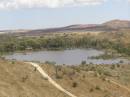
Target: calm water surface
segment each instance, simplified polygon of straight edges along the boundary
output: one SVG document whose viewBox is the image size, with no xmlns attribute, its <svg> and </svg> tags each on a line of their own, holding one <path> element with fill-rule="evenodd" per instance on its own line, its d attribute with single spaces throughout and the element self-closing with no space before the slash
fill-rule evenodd
<svg viewBox="0 0 130 97">
<path fill-rule="evenodd" d="M 122 60 L 126 63 L 128 63 L 128 60 L 124 59 L 118 59 L 120 58 L 114 59 L 105 60 L 101 59 L 91 59 L 88 57 L 96 56 L 98 56 L 105 53 L 102 51 L 97 50 L 93 49 L 73 49 L 75 50 L 71 50 L 55 51 L 45 51 L 31 52 L 26 54 L 20 53 L 15 53 L 11 55 L 5 56 L 7 60 L 8 59 L 14 59 L 22 61 L 38 61 L 43 62 L 47 61 L 56 62 L 57 64 L 61 64 L 74 65 L 79 64 L 83 61 L 85 60 L 87 64 L 88 63 L 101 64 L 115 64 L 120 62 L 120 60 Z"/>
</svg>

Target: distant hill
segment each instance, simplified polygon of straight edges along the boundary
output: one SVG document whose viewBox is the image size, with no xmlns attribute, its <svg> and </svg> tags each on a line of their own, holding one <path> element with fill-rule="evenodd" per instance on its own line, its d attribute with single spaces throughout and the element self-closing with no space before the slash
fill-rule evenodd
<svg viewBox="0 0 130 97">
<path fill-rule="evenodd" d="M 33 35 L 31 36 L 46 34 L 44 33 L 48 33 L 63 32 L 61 33 L 70 32 L 86 32 L 91 31 L 89 32 L 102 31 L 108 32 L 112 31 L 116 31 L 122 29 L 126 29 L 130 28 L 130 21 L 126 20 L 113 20 L 100 24 L 81 24 L 71 25 L 64 27 L 51 28 L 45 29 L 28 30 L 20 30 L 22 31 L 18 30 L 8 30 L 4 32 L 12 33 L 14 32 L 15 34 L 22 35 Z"/>
<path fill-rule="evenodd" d="M 115 29 L 124 28 L 129 28 L 130 26 L 130 21 L 126 20 L 111 20 L 113 21 L 109 21 L 105 23 L 102 24 L 105 26 L 107 26 L 111 28 L 117 28 Z"/>
</svg>

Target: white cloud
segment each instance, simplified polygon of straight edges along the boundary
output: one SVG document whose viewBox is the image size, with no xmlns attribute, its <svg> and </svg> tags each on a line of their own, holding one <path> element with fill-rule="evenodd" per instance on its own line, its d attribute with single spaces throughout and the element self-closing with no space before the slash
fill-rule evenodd
<svg viewBox="0 0 130 97">
<path fill-rule="evenodd" d="M 55 8 L 57 7 L 70 6 L 85 5 L 94 5 L 103 3 L 103 2 L 107 0 L 0 0 L 0 9 L 10 9 L 14 8 L 12 9 L 23 8 L 32 8 L 36 7 L 34 8 L 43 7 Z"/>
</svg>

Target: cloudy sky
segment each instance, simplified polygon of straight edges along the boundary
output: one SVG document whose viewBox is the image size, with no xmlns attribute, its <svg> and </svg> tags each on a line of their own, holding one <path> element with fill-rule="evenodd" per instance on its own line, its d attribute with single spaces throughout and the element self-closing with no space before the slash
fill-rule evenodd
<svg viewBox="0 0 130 97">
<path fill-rule="evenodd" d="M 0 30 L 7 29 L 32 29 L 41 28 L 56 27 L 74 24 L 88 24 L 102 23 L 102 22 L 114 19 L 119 19 L 130 20 L 130 0 L 0 0 Z"/>
</svg>

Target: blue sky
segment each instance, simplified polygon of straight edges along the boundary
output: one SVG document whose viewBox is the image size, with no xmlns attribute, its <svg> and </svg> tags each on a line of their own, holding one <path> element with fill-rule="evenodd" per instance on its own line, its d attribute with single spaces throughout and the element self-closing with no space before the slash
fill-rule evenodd
<svg viewBox="0 0 130 97">
<path fill-rule="evenodd" d="M 53 27 L 57 27 L 69 25 L 74 24 L 88 24 L 103 23 L 103 22 L 115 19 L 130 20 L 130 2 L 127 1 L 129 0 L 105 0 L 107 1 L 102 0 L 103 1 L 98 3 L 100 4 L 97 4 L 97 2 L 93 4 L 88 3 L 86 4 L 81 4 L 77 6 L 69 4 L 69 6 L 61 6 L 57 5 L 49 6 L 50 2 L 46 7 L 44 1 L 42 6 L 37 4 L 30 7 L 25 3 L 28 6 L 23 5 L 19 5 L 22 3 L 19 4 L 17 8 L 16 8 L 5 6 L 3 8 L 3 4 L 0 10 L 0 30 L 9 29 L 35 29 Z M 36 0 L 34 0 L 32 1 L 36 1 Z M 1 1 L 0 3 L 2 4 Z M 46 1 L 48 0 L 44 0 Z M 37 1 L 38 2 L 38 0 Z"/>
</svg>

